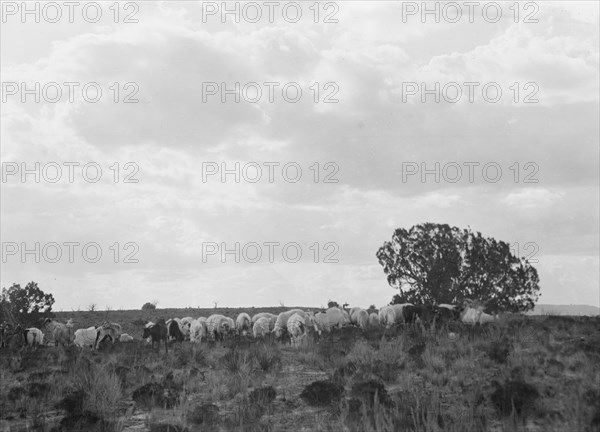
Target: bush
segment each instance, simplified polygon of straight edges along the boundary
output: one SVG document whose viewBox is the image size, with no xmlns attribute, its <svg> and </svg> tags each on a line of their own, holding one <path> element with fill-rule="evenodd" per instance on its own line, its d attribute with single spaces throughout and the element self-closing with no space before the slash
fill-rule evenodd
<svg viewBox="0 0 600 432">
<path fill-rule="evenodd" d="M 276 397 L 276 393 L 275 389 L 271 386 L 262 387 L 252 390 L 249 395 L 249 400 L 251 404 L 256 404 L 261 406 L 265 406 L 269 404 L 274 401 Z"/>
<path fill-rule="evenodd" d="M 216 425 L 219 421 L 219 407 L 213 404 L 202 404 L 194 406 L 187 411 L 186 416 L 188 421 L 194 424 L 212 425 Z"/>
<path fill-rule="evenodd" d="M 159 407 L 172 408 L 177 403 L 177 395 L 174 395 L 173 392 L 167 390 L 160 384 L 151 382 L 144 385 L 135 390 L 132 395 L 132 399 L 140 406 L 146 408 Z"/>
<path fill-rule="evenodd" d="M 511 415 L 513 408 L 517 415 L 525 414 L 533 408 L 534 404 L 540 395 L 537 389 L 532 385 L 520 380 L 509 380 L 501 384 L 496 381 L 491 382 L 495 389 L 491 396 L 492 403 L 496 406 L 497 410 L 503 415 Z"/>
<path fill-rule="evenodd" d="M 144 311 L 145 310 L 155 310 L 156 308 L 156 304 L 154 303 L 148 302 L 144 304 L 141 309 Z"/>
<path fill-rule="evenodd" d="M 276 366 L 281 365 L 281 356 L 278 349 L 276 345 L 272 344 L 264 344 L 264 343 L 257 346 L 253 349 L 253 355 L 261 369 L 265 372 L 268 372 L 274 369 Z"/>
<path fill-rule="evenodd" d="M 507 339 L 503 339 L 499 341 L 493 341 L 489 347 L 486 350 L 488 357 L 497 363 L 502 364 L 506 363 L 511 350 L 510 343 Z"/>
<path fill-rule="evenodd" d="M 248 352 L 239 350 L 235 348 L 229 350 L 221 359 L 222 363 L 227 370 L 233 374 L 241 372 L 250 372 L 252 368 L 252 359 Z"/>
<path fill-rule="evenodd" d="M 382 382 L 371 380 L 355 383 L 352 387 L 351 392 L 352 396 L 364 402 L 368 407 L 372 409 L 375 403 L 376 395 L 379 402 L 383 405 L 388 407 L 393 405 L 393 402 Z"/>
<path fill-rule="evenodd" d="M 338 400 L 342 397 L 344 390 L 342 386 L 326 379 L 325 381 L 316 381 L 306 386 L 300 395 L 300 398 L 304 400 L 308 405 L 321 407 L 329 405 L 333 402 Z"/>
</svg>

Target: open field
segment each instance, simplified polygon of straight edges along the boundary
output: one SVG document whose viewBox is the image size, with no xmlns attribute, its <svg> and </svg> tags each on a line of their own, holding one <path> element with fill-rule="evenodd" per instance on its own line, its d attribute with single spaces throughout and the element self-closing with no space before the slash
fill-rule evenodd
<svg viewBox="0 0 600 432">
<path fill-rule="evenodd" d="M 471 328 L 455 322 L 443 329 L 397 328 L 387 331 L 377 329 L 364 333 L 355 328 L 344 329 L 315 341 L 310 337 L 299 349 L 268 340 L 238 338 L 219 343 L 172 343 L 168 353 L 155 351 L 137 339 L 134 343 L 103 344 L 99 351 L 49 347 L 27 348 L 21 351 L 0 350 L 1 389 L 0 394 L 0 430 L 5 431 L 301 431 L 600 431 L 600 317 L 530 316 L 506 315 L 496 324 Z M 160 317 L 205 316 L 215 312 L 234 317 L 241 309 L 167 309 L 151 311 L 68 312 L 56 314 L 59 320 L 74 318 L 77 327 L 87 327 L 107 319 L 122 324 L 124 331 L 140 339 L 142 322 Z M 285 308 L 259 309 L 276 313 Z"/>
</svg>

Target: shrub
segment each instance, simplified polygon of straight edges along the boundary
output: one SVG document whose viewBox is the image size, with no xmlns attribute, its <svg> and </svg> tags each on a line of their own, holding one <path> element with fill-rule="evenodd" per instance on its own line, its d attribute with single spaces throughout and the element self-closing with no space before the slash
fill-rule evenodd
<svg viewBox="0 0 600 432">
<path fill-rule="evenodd" d="M 76 363 L 74 375 L 74 384 L 77 389 L 83 391 L 85 395 L 84 400 L 84 409 L 93 413 L 97 413 L 101 418 L 111 418 L 115 416 L 117 406 L 122 394 L 121 383 L 117 375 L 107 367 L 95 364 L 86 360 Z"/>
<path fill-rule="evenodd" d="M 255 359 L 260 367 L 264 372 L 268 372 L 272 370 L 277 366 L 281 366 L 281 356 L 279 350 L 276 345 L 272 344 L 267 344 L 263 343 L 255 347 L 252 352 Z"/>
<path fill-rule="evenodd" d="M 167 390 L 160 384 L 152 382 L 144 385 L 133 391 L 132 398 L 138 405 L 145 408 L 160 407 L 171 408 L 177 404 L 177 395 L 172 391 Z"/>
<path fill-rule="evenodd" d="M 227 370 L 232 373 L 247 372 L 251 371 L 252 365 L 252 359 L 247 351 L 239 351 L 236 347 L 228 351 L 221 359 L 222 363 Z"/>
<path fill-rule="evenodd" d="M 257 404 L 263 406 L 267 405 L 274 401 L 276 397 L 276 393 L 275 389 L 271 386 L 267 386 L 263 387 L 260 387 L 250 392 L 249 397 L 249 402 L 252 404 Z"/>
<path fill-rule="evenodd" d="M 382 382 L 373 380 L 369 380 L 356 383 L 352 386 L 351 395 L 356 398 L 364 402 L 368 407 L 373 408 L 375 401 L 376 395 L 380 403 L 385 406 L 390 406 L 394 404 Z"/>
<path fill-rule="evenodd" d="M 491 359 L 497 363 L 501 364 L 505 364 L 507 362 L 510 351 L 510 342 L 506 339 L 493 341 L 487 348 L 486 353 Z"/>
<path fill-rule="evenodd" d="M 300 398 L 310 405 L 320 407 L 329 405 L 333 402 L 339 400 L 342 396 L 344 392 L 344 388 L 340 385 L 328 380 L 323 381 L 316 381 L 306 386 L 300 395 Z"/>
<path fill-rule="evenodd" d="M 525 414 L 533 408 L 535 402 L 540 395 L 537 389 L 532 385 L 520 380 L 509 380 L 501 384 L 496 381 L 491 381 L 495 389 L 491 396 L 492 403 L 496 406 L 497 410 L 503 415 L 512 415 L 513 409 L 518 415 Z"/>
<path fill-rule="evenodd" d="M 219 421 L 219 409 L 217 405 L 211 404 L 201 404 L 191 407 L 186 413 L 186 417 L 189 422 L 194 424 L 211 426 L 209 425 L 216 425 Z"/>
</svg>

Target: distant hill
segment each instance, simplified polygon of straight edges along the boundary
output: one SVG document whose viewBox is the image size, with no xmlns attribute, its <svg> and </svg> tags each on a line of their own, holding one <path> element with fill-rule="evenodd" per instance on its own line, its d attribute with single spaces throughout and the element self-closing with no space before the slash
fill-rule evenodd
<svg viewBox="0 0 600 432">
<path fill-rule="evenodd" d="M 534 310 L 527 313 L 529 315 L 541 315 L 545 314 L 562 315 L 579 316 L 584 315 L 591 316 L 600 315 L 600 308 L 595 306 L 585 305 L 559 305 L 537 304 L 534 309 Z"/>
</svg>

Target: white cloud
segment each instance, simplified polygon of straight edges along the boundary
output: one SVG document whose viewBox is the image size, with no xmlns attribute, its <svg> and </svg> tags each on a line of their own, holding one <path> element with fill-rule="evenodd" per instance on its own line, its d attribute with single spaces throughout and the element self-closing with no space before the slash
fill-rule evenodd
<svg viewBox="0 0 600 432">
<path fill-rule="evenodd" d="M 509 193 L 502 201 L 509 206 L 527 210 L 532 209 L 544 209 L 552 206 L 564 196 L 564 191 L 554 191 L 556 192 L 541 188 L 538 189 L 534 188 L 525 188 Z"/>
<path fill-rule="evenodd" d="M 134 308 L 156 297 L 162 306 L 186 305 L 188 291 L 199 305 L 233 305 L 322 304 L 331 298 L 365 306 L 384 303 L 393 296 L 374 254 L 395 228 L 430 221 L 467 227 L 513 242 L 537 242 L 544 256 L 564 254 L 566 262 L 598 253 L 598 12 L 593 3 L 540 5 L 538 25 L 514 24 L 508 15 L 498 23 L 423 24 L 417 19 L 401 24 L 401 3 L 339 3 L 338 24 L 315 24 L 309 19 L 290 26 L 280 19 L 276 24 L 202 22 L 198 3 L 142 3 L 137 25 L 93 25 L 19 26 L 15 22 L 2 27 L 3 81 L 94 81 L 104 86 L 107 97 L 98 103 L 25 103 L 14 97 L 2 106 L 1 161 L 99 163 L 105 172 L 101 182 L 20 183 L 13 180 L 2 184 L 2 241 L 72 241 L 137 242 L 140 262 L 129 267 L 108 262 L 97 264 L 3 263 L 2 285 L 35 280 L 55 294 L 59 307 L 71 308 L 93 302 L 103 305 L 102 294 L 126 288 L 131 295 L 123 304 Z M 402 81 L 478 81 L 539 83 L 539 104 L 513 104 L 509 97 L 498 104 L 440 103 L 401 102 Z M 299 241 L 305 249 L 304 261 L 296 265 L 285 263 L 233 266 L 201 263 L 201 242 Z M 268 82 L 297 82 L 305 92 L 301 102 L 221 103 L 218 97 L 202 103 L 202 82 Z M 217 175 L 204 182 L 201 169 L 204 163 L 295 162 L 304 170 L 298 183 L 283 181 L 278 170 L 275 183 L 220 182 Z M 421 181 L 418 175 L 404 182 L 401 169 L 406 161 L 434 163 L 493 162 L 503 166 L 499 183 L 486 182 L 478 170 L 474 183 L 464 179 L 456 183 Z M 566 279 L 581 277 L 587 287 L 597 281 L 597 272 L 590 265 L 562 266 L 563 282 L 543 270 L 543 292 L 558 293 Z M 135 81 L 139 86 L 137 104 L 112 103 L 108 85 Z M 337 244 L 340 264 L 330 265 L 310 263 L 313 242 Z M 130 161 L 138 165 L 138 184 L 114 183 L 110 166 L 117 161 L 122 169 Z M 314 103 L 311 83 L 336 83 L 338 103 Z M 537 163 L 537 187 L 524 187 L 525 163 Z M 592 302 L 590 288 L 581 289 L 581 302 Z M 514 182 L 514 164 L 518 162 L 520 181 Z M 173 286 L 190 287 L 173 296 Z M 335 164 L 337 172 L 324 168 L 327 161 Z M 331 174 L 338 183 L 323 182 Z"/>
</svg>

